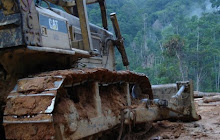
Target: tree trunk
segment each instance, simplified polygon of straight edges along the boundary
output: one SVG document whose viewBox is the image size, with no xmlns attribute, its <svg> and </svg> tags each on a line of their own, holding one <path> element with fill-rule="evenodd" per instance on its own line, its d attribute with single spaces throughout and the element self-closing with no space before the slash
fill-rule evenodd
<svg viewBox="0 0 220 140">
<path fill-rule="evenodd" d="M 220 63 L 219 61 L 218 68 L 218 77 L 217 82 L 218 80 L 217 85 L 217 91 L 219 91 L 219 87 L 220 77 Z"/>
<path fill-rule="evenodd" d="M 220 96 L 218 94 L 217 96 L 207 97 L 203 97 L 203 102 L 206 103 L 215 102 L 220 101 Z"/>
<path fill-rule="evenodd" d="M 198 67 L 199 63 L 198 61 L 200 60 L 198 60 L 199 46 L 200 35 L 199 31 L 199 27 L 196 29 L 198 30 L 197 37 L 197 55 L 196 53 L 197 57 L 196 55 L 197 59 L 197 63 L 196 74 L 196 91 L 199 91 L 199 85 L 200 81 L 199 74 L 199 65 Z"/>
<path fill-rule="evenodd" d="M 176 55 L 178 59 L 179 63 L 179 68 L 181 75 L 183 81 L 185 81 L 183 68 L 181 59 L 178 53 L 176 51 Z"/>
<path fill-rule="evenodd" d="M 199 91 L 199 85 L 200 81 L 199 74 L 197 71 L 196 80 L 196 91 Z"/>
<path fill-rule="evenodd" d="M 200 98 L 204 97 L 217 96 L 217 95 L 220 96 L 220 93 L 210 93 L 202 92 L 194 91 L 194 98 Z"/>
</svg>

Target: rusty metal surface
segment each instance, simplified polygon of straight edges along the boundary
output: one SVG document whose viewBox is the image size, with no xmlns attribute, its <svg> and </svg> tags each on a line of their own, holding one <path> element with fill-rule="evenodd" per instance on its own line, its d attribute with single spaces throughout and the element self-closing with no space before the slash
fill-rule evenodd
<svg viewBox="0 0 220 140">
<path fill-rule="evenodd" d="M 2 0 L 0 4 L 1 5 L 0 16 L 0 35 L 1 37 L 0 42 L 1 40 L 0 48 L 11 47 L 23 45 L 25 41 L 26 45 L 30 45 L 41 46 L 41 42 L 40 31 L 39 23 L 34 1 L 32 0 L 7 0 Z M 23 41 L 24 38 L 24 42 Z"/>
<path fill-rule="evenodd" d="M 20 5 L 21 9 L 22 18 L 23 24 L 23 30 L 25 42 L 28 45 L 41 46 L 42 44 L 42 40 L 40 36 L 40 28 L 39 21 L 36 9 L 34 0 L 19 0 Z"/>
<path fill-rule="evenodd" d="M 0 48 L 4 48 L 9 47 L 22 45 L 23 43 L 22 31 L 21 24 L 21 14 L 19 13 L 18 2 L 14 0 L 4 0 L 0 1 L 0 43 Z"/>
<path fill-rule="evenodd" d="M 113 25 L 116 37 L 116 41 L 115 39 L 114 43 L 116 46 L 121 55 L 123 63 L 124 66 L 128 66 L 129 64 L 129 63 L 125 49 L 124 42 L 123 38 L 121 34 L 118 22 L 116 15 L 116 13 L 111 13 L 110 17 Z"/>
<path fill-rule="evenodd" d="M 21 23 L 21 15 L 18 13 L 9 15 L 4 16 L 6 15 L 1 15 L 0 22 L 0 26 L 12 25 L 19 26 Z"/>
<path fill-rule="evenodd" d="M 78 12 L 80 20 L 80 24 L 82 35 L 83 42 L 84 48 L 84 50 L 86 50 L 90 52 L 93 51 L 93 46 L 92 42 L 91 33 L 89 25 L 87 9 L 86 4 L 86 0 L 76 0 Z"/>
<path fill-rule="evenodd" d="M 101 0 L 97 1 L 99 2 L 101 12 L 102 20 L 102 24 L 104 29 L 108 30 L 108 26 L 107 17 L 106 8 L 106 4 L 105 0 Z"/>
<path fill-rule="evenodd" d="M 23 45 L 22 31 L 21 27 L 16 27 L 18 28 L 4 29 L 0 29 L 0 48 L 4 48 L 16 46 Z"/>
<path fill-rule="evenodd" d="M 13 13 L 18 13 L 19 12 L 19 8 L 18 1 L 16 0 L 1 0 L 0 3 L 0 9 L 3 10 L 3 14 L 6 15 L 15 14 Z"/>
</svg>

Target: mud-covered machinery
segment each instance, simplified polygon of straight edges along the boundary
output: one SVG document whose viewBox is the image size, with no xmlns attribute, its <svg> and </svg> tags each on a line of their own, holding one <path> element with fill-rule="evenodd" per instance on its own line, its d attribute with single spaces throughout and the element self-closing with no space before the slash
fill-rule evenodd
<svg viewBox="0 0 220 140">
<path fill-rule="evenodd" d="M 128 67 L 129 64 L 124 47 L 115 12 L 110 15 L 116 35 L 116 39 L 108 30 L 105 0 L 43 0 L 49 6 L 46 8 L 39 6 L 42 1 L 36 0 L 0 0 L 0 106 L 0 139 L 6 139 L 81 139 L 100 138 L 119 139 L 128 134 L 133 130 L 137 130 L 140 125 L 163 119 L 180 119 L 188 121 L 193 120 L 198 120 L 199 116 L 196 113 L 193 98 L 193 87 L 191 82 L 178 82 L 175 84 L 151 86 L 150 82 L 145 75 L 136 73 L 129 71 L 115 71 L 114 46 L 118 49 L 121 55 L 124 66 Z M 86 5 L 95 3 L 99 4 L 100 8 L 103 27 L 101 28 L 89 23 Z M 59 8 L 51 8 L 51 3 L 60 6 Z M 110 137 L 107 135 L 113 133 Z"/>
</svg>

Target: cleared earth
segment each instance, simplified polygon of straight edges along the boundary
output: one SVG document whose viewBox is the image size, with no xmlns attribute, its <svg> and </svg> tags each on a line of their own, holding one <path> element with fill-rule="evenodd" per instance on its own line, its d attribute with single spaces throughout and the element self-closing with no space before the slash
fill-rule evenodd
<svg viewBox="0 0 220 140">
<path fill-rule="evenodd" d="M 161 121 L 154 123 L 150 131 L 146 134 L 144 138 L 143 137 L 140 139 L 147 140 L 158 140 L 167 139 L 188 140 L 196 140 L 194 139 L 203 140 L 219 140 L 220 138 L 220 102 L 204 103 L 202 98 L 197 98 L 199 99 L 195 99 L 196 106 L 198 114 L 201 115 L 202 119 L 198 121 L 194 122 L 185 123 L 179 122 Z"/>
</svg>

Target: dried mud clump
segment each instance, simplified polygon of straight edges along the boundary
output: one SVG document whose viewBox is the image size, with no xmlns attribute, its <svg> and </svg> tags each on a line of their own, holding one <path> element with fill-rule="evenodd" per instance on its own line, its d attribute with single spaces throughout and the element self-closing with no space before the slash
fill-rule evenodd
<svg viewBox="0 0 220 140">
<path fill-rule="evenodd" d="M 30 94 L 31 93 L 33 94 L 42 92 L 46 90 L 47 89 L 55 88 L 54 82 L 60 80 L 60 78 L 54 77 L 36 77 L 32 79 L 22 79 L 18 81 L 18 87 L 17 92 L 22 93 Z"/>
<path fill-rule="evenodd" d="M 5 111 L 5 114 L 10 115 L 15 115 L 19 116 L 26 115 L 38 114 L 40 112 L 44 112 L 51 104 L 51 102 L 54 97 L 48 96 L 50 97 L 22 97 L 12 98 L 8 99 L 7 104 Z"/>
<path fill-rule="evenodd" d="M 75 98 L 73 99 L 75 102 L 75 106 L 79 114 L 80 118 L 92 118 L 97 116 L 97 113 L 95 103 L 94 92 L 92 90 L 92 85 L 88 84 L 83 84 L 85 85 L 82 85 L 74 87 L 73 91 L 75 91 L 71 94 L 75 94 Z"/>
<path fill-rule="evenodd" d="M 37 140 L 44 139 L 48 140 L 50 139 L 54 139 L 55 130 L 54 129 L 53 124 L 22 124 L 16 125 L 12 124 L 14 125 L 7 125 L 5 126 L 6 134 L 8 139 L 24 139 L 28 140 L 35 139 L 39 139 Z"/>
<path fill-rule="evenodd" d="M 122 88 L 120 87 L 122 86 L 111 85 L 106 87 L 107 86 L 100 87 L 100 94 L 102 102 L 102 110 L 105 115 L 107 115 L 107 113 L 111 113 L 108 111 L 112 111 L 112 113 L 116 114 L 114 115 L 119 115 L 121 110 L 125 108 L 126 104 L 126 95 Z"/>
</svg>

